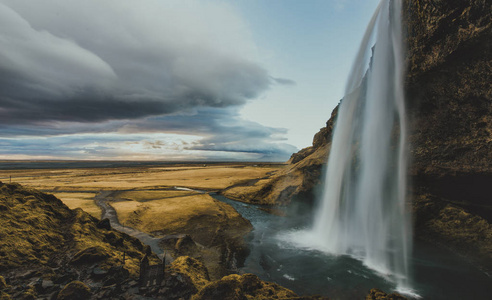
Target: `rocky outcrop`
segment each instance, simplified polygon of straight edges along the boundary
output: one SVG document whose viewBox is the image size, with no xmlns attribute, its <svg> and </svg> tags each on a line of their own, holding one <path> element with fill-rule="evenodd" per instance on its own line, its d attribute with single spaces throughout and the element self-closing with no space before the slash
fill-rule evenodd
<svg viewBox="0 0 492 300">
<path fill-rule="evenodd" d="M 418 1 L 407 1 L 405 10 L 408 29 L 408 73 L 406 87 L 406 97 L 410 123 L 411 163 L 410 170 L 413 194 L 416 235 L 445 245 L 468 257 L 479 258 L 481 263 L 488 269 L 492 268 L 492 206 L 490 202 L 492 175 L 492 59 L 492 22 L 492 6 L 486 0 L 456 1 Z"/>
<path fill-rule="evenodd" d="M 205 286 L 193 299 L 198 300 L 233 299 L 256 299 L 260 300 L 275 299 L 292 299 L 297 298 L 297 295 L 293 292 L 274 283 L 266 282 L 259 279 L 256 275 L 250 274 L 245 274 L 243 275 L 230 275 L 225 277 L 218 281 L 212 282 Z"/>
<path fill-rule="evenodd" d="M 331 117 L 323 128 L 314 136 L 312 146 L 303 149 L 297 153 L 292 154 L 288 162 L 288 165 L 270 177 L 264 182 L 259 182 L 249 189 L 239 194 L 232 195 L 225 193 L 223 194 L 232 199 L 255 204 L 270 205 L 286 205 L 296 199 L 301 199 L 309 202 L 314 199 L 315 189 L 320 183 L 322 175 L 322 170 L 326 162 L 330 147 L 332 132 L 338 109 L 338 107 L 332 111 Z"/>
<path fill-rule="evenodd" d="M 84 300 L 90 298 L 91 294 L 90 288 L 82 282 L 80 281 L 73 281 L 66 285 L 59 293 L 56 299 L 59 300 Z"/>
<path fill-rule="evenodd" d="M 466 255 L 492 259 L 492 204 L 489 199 L 492 192 L 492 74 L 492 26 L 491 17 L 492 7 L 487 0 L 458 1 L 430 0 L 404 1 L 404 16 L 407 34 L 407 62 L 406 93 L 407 111 L 410 128 L 409 136 L 411 160 L 409 173 L 412 188 L 410 197 L 414 202 L 415 227 L 417 236 L 441 242 Z M 312 202 L 330 147 L 331 136 L 336 113 L 336 108 L 326 126 L 316 134 L 312 146 L 292 155 L 288 166 L 258 191 L 247 195 L 250 202 L 269 204 L 285 204 L 297 198 L 305 202 Z"/>
<path fill-rule="evenodd" d="M 71 210 L 56 197 L 32 189 L 28 189 L 16 184 L 5 184 L 0 182 L 0 229 L 0 288 L 2 296 L 10 295 L 15 299 L 27 299 L 48 298 L 53 294 L 54 299 L 64 286 L 75 280 L 83 281 L 92 290 L 96 291 L 116 278 L 120 282 L 128 281 L 130 277 L 138 274 L 139 264 L 146 250 L 139 240 L 108 228 L 98 228 L 99 221 L 80 209 Z M 155 255 L 150 259 L 158 260 Z M 76 299 L 68 295 L 68 299 Z"/>
<path fill-rule="evenodd" d="M 388 294 L 378 289 L 374 288 L 375 289 L 371 289 L 365 299 L 368 300 L 403 300 L 407 299 L 407 298 L 397 293 L 394 293 Z"/>
<path fill-rule="evenodd" d="M 0 270 L 4 272 L 21 269 L 26 266 L 48 266 L 53 269 L 70 262 L 75 265 L 84 265 L 98 263 L 103 267 L 121 263 L 125 254 L 126 264 L 132 273 L 137 274 L 139 262 L 143 256 L 144 246 L 137 239 L 111 229 L 98 229 L 99 220 L 79 209 L 71 210 L 61 201 L 52 195 L 46 194 L 33 189 L 25 188 L 17 184 L 5 184 L 0 182 L 0 210 Z"/>
</svg>

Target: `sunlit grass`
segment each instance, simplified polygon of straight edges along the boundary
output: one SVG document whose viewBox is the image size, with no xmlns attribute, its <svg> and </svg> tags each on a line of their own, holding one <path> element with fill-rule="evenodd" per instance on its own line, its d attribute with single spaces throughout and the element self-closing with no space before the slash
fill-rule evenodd
<svg viewBox="0 0 492 300">
<path fill-rule="evenodd" d="M 53 193 L 54 196 L 63 201 L 63 203 L 71 209 L 80 208 L 95 217 L 100 219 L 101 214 L 101 210 L 96 204 L 94 200 L 95 193 L 67 193 L 61 192 L 59 193 Z"/>
</svg>

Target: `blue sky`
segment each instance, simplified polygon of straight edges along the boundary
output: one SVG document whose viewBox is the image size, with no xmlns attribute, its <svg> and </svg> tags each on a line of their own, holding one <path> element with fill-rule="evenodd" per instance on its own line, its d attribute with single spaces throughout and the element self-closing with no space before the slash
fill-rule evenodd
<svg viewBox="0 0 492 300">
<path fill-rule="evenodd" d="M 138 1 L 52 0 L 35 2 L 24 0 L 0 0 L 0 159 L 76 159 L 285 161 L 293 152 L 310 145 L 314 134 L 322 127 L 343 95 L 344 86 L 364 30 L 379 1 L 345 0 L 322 1 L 268 0 Z"/>
</svg>

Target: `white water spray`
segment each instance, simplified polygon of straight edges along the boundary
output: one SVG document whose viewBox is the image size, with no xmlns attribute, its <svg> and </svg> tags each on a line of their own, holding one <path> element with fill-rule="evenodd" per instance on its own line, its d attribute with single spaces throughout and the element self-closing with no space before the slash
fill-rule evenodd
<svg viewBox="0 0 492 300">
<path fill-rule="evenodd" d="M 377 9 L 368 27 L 347 84 L 345 96 L 339 107 L 327 168 L 323 194 L 312 230 L 303 239 L 312 245 L 334 254 L 349 254 L 361 259 L 367 266 L 396 280 L 399 289 L 409 289 L 409 270 L 408 263 L 411 247 L 411 228 L 409 224 L 409 210 L 405 201 L 407 160 L 406 149 L 406 126 L 403 90 L 403 59 L 401 17 L 401 0 L 382 0 Z"/>
</svg>

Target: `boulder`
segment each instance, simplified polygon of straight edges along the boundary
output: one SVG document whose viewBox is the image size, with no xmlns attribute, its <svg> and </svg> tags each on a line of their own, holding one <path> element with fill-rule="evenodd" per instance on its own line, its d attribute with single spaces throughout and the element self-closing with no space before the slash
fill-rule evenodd
<svg viewBox="0 0 492 300">
<path fill-rule="evenodd" d="M 220 280 L 212 282 L 203 288 L 193 299 L 200 300 L 227 299 L 243 300 L 252 299 L 264 300 L 271 299 L 299 299 L 299 297 L 292 291 L 282 287 L 274 283 L 266 282 L 259 279 L 256 275 L 250 274 L 238 275 L 235 274 L 226 276 Z"/>
<path fill-rule="evenodd" d="M 70 263 L 75 265 L 82 264 L 90 264 L 99 262 L 106 259 L 110 256 L 105 249 L 99 246 L 94 246 L 96 247 L 90 247 L 80 251 L 71 259 Z"/>
<path fill-rule="evenodd" d="M 102 229 L 111 230 L 111 226 L 110 221 L 108 218 L 105 218 L 98 222 L 96 226 L 98 227 L 96 228 Z"/>
<path fill-rule="evenodd" d="M 80 281 L 73 281 L 68 284 L 58 293 L 57 300 L 86 300 L 90 298 L 92 294 L 90 288 L 82 282 Z"/>
<path fill-rule="evenodd" d="M 407 298 L 397 293 L 387 294 L 379 289 L 375 288 L 374 288 L 369 291 L 369 292 L 365 299 L 368 300 L 406 300 Z"/>
</svg>

